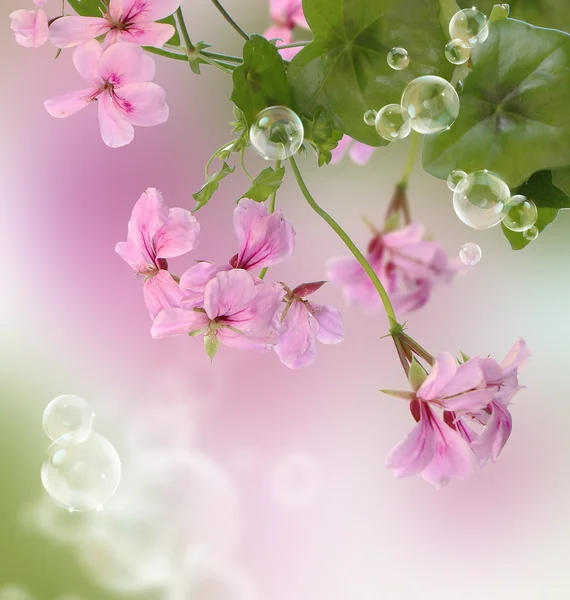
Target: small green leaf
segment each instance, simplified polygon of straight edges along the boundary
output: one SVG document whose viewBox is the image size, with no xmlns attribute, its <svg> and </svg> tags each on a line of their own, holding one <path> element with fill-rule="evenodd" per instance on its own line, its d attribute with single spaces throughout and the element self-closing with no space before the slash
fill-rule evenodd
<svg viewBox="0 0 570 600">
<path fill-rule="evenodd" d="M 212 362 L 219 348 L 220 343 L 215 333 L 210 333 L 204 337 L 204 345 L 206 352 L 209 357 Z"/>
<path fill-rule="evenodd" d="M 171 15 L 157 22 L 162 23 L 168 24 L 174 27 L 174 35 L 166 42 L 170 45 L 180 47 L 181 41 L 178 31 L 177 26 L 174 15 Z"/>
<path fill-rule="evenodd" d="M 556 170 L 552 172 L 552 183 L 561 190 L 570 196 L 570 167 L 568 168 Z"/>
<path fill-rule="evenodd" d="M 489 17 L 489 23 L 506 19 L 509 15 L 510 11 L 510 6 L 507 4 L 497 4 L 493 6 L 491 13 Z"/>
<path fill-rule="evenodd" d="M 231 98 L 234 103 L 242 112 L 248 126 L 252 125 L 260 111 L 266 108 L 279 105 L 290 106 L 290 97 L 284 61 L 275 46 L 264 38 L 258 35 L 252 35 L 249 41 L 245 43 L 243 51 L 243 64 L 234 69 L 232 77 L 234 87 Z"/>
<path fill-rule="evenodd" d="M 264 202 L 270 195 L 278 190 L 281 185 L 285 172 L 284 166 L 276 170 L 270 167 L 261 172 L 254 180 L 250 188 L 241 198 L 248 198 L 258 202 Z"/>
<path fill-rule="evenodd" d="M 222 167 L 215 173 L 208 178 L 202 188 L 196 193 L 192 194 L 193 198 L 197 201 L 196 207 L 192 210 L 194 212 L 206 205 L 218 189 L 221 180 L 235 171 L 235 167 L 231 167 L 225 162 L 223 162 Z"/>
<path fill-rule="evenodd" d="M 318 163 L 319 167 L 329 163 L 332 159 L 332 151 L 337 147 L 338 143 L 342 138 L 343 134 L 333 128 L 328 118 L 325 110 L 321 107 L 315 111 L 312 119 L 302 118 L 304 129 L 304 141 L 310 144 L 318 155 Z"/>
<path fill-rule="evenodd" d="M 415 394 L 414 392 L 395 390 L 383 389 L 379 391 L 385 394 L 396 398 L 410 401 L 415 399 Z"/>
<path fill-rule="evenodd" d="M 107 12 L 107 6 L 100 0 L 68 0 L 70 5 L 79 16 L 100 17 Z"/>
<path fill-rule="evenodd" d="M 427 373 L 421 364 L 413 357 L 409 372 L 408 378 L 413 391 L 417 392 L 427 377 Z"/>
<path fill-rule="evenodd" d="M 384 233 L 389 233 L 393 231 L 399 230 L 401 227 L 401 218 L 399 212 L 393 212 L 384 223 Z"/>
<path fill-rule="evenodd" d="M 461 355 L 463 362 L 464 363 L 469 361 L 470 359 L 470 357 L 463 352 L 461 350 Z"/>
</svg>

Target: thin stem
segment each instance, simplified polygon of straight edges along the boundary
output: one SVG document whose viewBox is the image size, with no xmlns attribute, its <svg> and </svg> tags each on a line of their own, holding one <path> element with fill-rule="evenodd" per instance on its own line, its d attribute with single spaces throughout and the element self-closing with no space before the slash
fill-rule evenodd
<svg viewBox="0 0 570 600">
<path fill-rule="evenodd" d="M 159 48 L 151 47 L 145 47 L 144 48 L 147 52 L 162 56 L 168 58 L 182 61 L 187 62 L 188 58 L 186 55 L 173 52 Z"/>
<path fill-rule="evenodd" d="M 419 148 L 420 142 L 420 135 L 412 131 L 411 140 L 411 144 L 408 158 L 401 178 L 398 184 L 399 186 L 404 188 L 407 187 L 409 177 L 412 171 Z"/>
<path fill-rule="evenodd" d="M 401 336 L 404 341 L 406 346 L 413 352 L 426 361 L 430 366 L 434 366 L 434 357 L 426 350 L 421 346 L 412 338 L 408 335 L 404 333 Z"/>
<path fill-rule="evenodd" d="M 291 166 L 299 187 L 305 198 L 311 207 L 337 234 L 342 240 L 360 264 L 372 282 L 380 297 L 389 320 L 391 327 L 397 324 L 396 316 L 389 297 L 378 276 L 365 257 L 338 223 L 325 211 L 318 205 L 308 190 L 295 161 L 294 157 L 290 157 Z"/>
<path fill-rule="evenodd" d="M 206 63 L 217 68 L 227 74 L 232 75 L 234 65 L 230 65 L 216 61 L 205 56 L 201 53 L 200 58 Z"/>
<path fill-rule="evenodd" d="M 278 50 L 293 48 L 301 47 L 305 46 L 311 42 L 308 41 L 300 41 L 298 42 L 292 43 L 290 44 L 276 46 Z"/>
<path fill-rule="evenodd" d="M 220 60 L 232 63 L 240 64 L 243 62 L 241 58 L 235 56 L 218 53 L 206 51 L 201 51 L 201 55 L 206 56 L 213 59 Z"/>
<path fill-rule="evenodd" d="M 249 173 L 248 169 L 246 168 L 244 159 L 245 149 L 242 149 L 240 153 L 240 163 L 242 170 L 247 176 L 250 180 L 254 180 L 253 176 Z"/>
<path fill-rule="evenodd" d="M 272 214 L 275 210 L 277 191 L 274 191 L 270 196 L 268 211 L 269 214 Z M 261 270 L 259 277 L 260 279 L 264 278 L 268 270 L 268 267 L 266 267 Z M 281 168 L 282 163 L 281 159 L 277 159 L 275 165 L 275 171 Z"/>
<path fill-rule="evenodd" d="M 241 37 L 247 41 L 250 39 L 248 35 L 232 18 L 229 14 L 223 7 L 218 0 L 212 0 L 212 2 L 224 18 Z"/>
<path fill-rule="evenodd" d="M 176 10 L 176 15 L 178 22 L 178 24 L 182 34 L 186 48 L 187 53 L 195 49 L 190 39 L 188 31 L 185 22 L 181 6 Z"/>
</svg>

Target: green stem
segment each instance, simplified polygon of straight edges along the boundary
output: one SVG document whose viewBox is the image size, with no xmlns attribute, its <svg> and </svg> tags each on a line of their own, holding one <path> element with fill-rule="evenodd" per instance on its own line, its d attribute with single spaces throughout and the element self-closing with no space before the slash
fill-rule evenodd
<svg viewBox="0 0 570 600">
<path fill-rule="evenodd" d="M 179 7 L 176 12 L 176 16 L 178 21 L 178 24 L 182 34 L 186 48 L 187 53 L 194 50 L 194 47 L 190 39 L 188 31 L 185 22 L 183 14 L 181 7 Z"/>
<path fill-rule="evenodd" d="M 187 62 L 188 58 L 186 55 L 178 53 L 173 52 L 159 48 L 151 47 L 146 47 L 145 45 L 144 49 L 145 51 L 168 58 L 182 61 Z"/>
<path fill-rule="evenodd" d="M 247 168 L 246 168 L 244 159 L 245 149 L 242 149 L 240 153 L 240 163 L 242 170 L 247 176 L 249 179 L 253 181 L 254 177 L 250 174 Z"/>
<path fill-rule="evenodd" d="M 218 0 L 212 0 L 212 2 L 224 18 L 241 37 L 247 41 L 250 39 L 248 35 L 232 18 L 229 14 L 220 3 Z"/>
<path fill-rule="evenodd" d="M 277 191 L 274 191 L 270 196 L 268 211 L 269 214 L 272 214 L 275 210 Z M 268 267 L 266 267 L 261 270 L 259 277 L 260 279 L 264 278 L 268 270 Z M 282 163 L 281 159 L 277 159 L 275 165 L 275 171 L 281 168 Z"/>
<path fill-rule="evenodd" d="M 290 44 L 276 46 L 278 50 L 293 48 L 301 47 L 305 46 L 311 42 L 308 41 L 300 41 L 298 42 L 292 43 Z"/>
<path fill-rule="evenodd" d="M 342 240 L 362 267 L 372 282 L 380 297 L 389 320 L 391 327 L 398 324 L 395 313 L 389 297 L 378 276 L 365 257 L 338 223 L 325 211 L 318 205 L 308 190 L 295 161 L 294 157 L 290 157 L 291 166 L 299 187 L 305 198 L 311 207 L 337 234 Z"/>
<path fill-rule="evenodd" d="M 412 131 L 411 140 L 411 144 L 409 153 L 407 161 L 401 178 L 398 184 L 400 187 L 405 189 L 407 186 L 409 177 L 413 169 L 417 154 L 419 149 L 420 143 L 420 135 Z"/>
<path fill-rule="evenodd" d="M 243 62 L 241 58 L 235 56 L 218 53 L 206 51 L 201 51 L 201 55 L 206 56 L 213 59 L 220 60 L 232 63 L 240 64 Z"/>
<path fill-rule="evenodd" d="M 235 66 L 220 62 L 212 59 L 200 53 L 201 60 L 208 64 L 217 68 L 223 72 L 227 74 L 232 75 L 233 69 Z"/>
</svg>

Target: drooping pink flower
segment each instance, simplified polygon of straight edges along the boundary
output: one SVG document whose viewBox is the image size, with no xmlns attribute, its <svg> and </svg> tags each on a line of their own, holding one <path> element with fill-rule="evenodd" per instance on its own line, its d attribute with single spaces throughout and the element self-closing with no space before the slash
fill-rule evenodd
<svg viewBox="0 0 570 600">
<path fill-rule="evenodd" d="M 287 45 L 293 43 L 293 31 L 296 26 L 304 29 L 309 30 L 309 27 L 303 13 L 302 0 L 270 0 L 270 12 L 273 23 L 264 33 L 264 37 L 269 40 L 278 40 L 279 45 Z M 301 50 L 301 46 L 297 48 L 290 48 L 281 50 L 280 53 L 285 60 L 290 60 Z"/>
<path fill-rule="evenodd" d="M 168 209 L 160 193 L 155 188 L 150 188 L 144 192 L 135 205 L 128 226 L 128 240 L 117 244 L 115 250 L 131 267 L 137 275 L 144 277 L 144 295 L 146 304 L 153 320 L 162 309 L 172 306 L 179 306 L 182 300 L 182 293 L 177 283 L 169 273 L 167 259 L 180 256 L 194 249 L 197 245 L 200 226 L 190 212 L 180 208 Z"/>
<path fill-rule="evenodd" d="M 426 304 L 435 285 L 449 282 L 459 269 L 459 265 L 452 262 L 438 243 L 424 239 L 424 227 L 419 224 L 411 224 L 401 229 L 387 233 L 377 232 L 369 244 L 366 257 L 387 290 L 397 313 L 402 314 L 417 310 Z M 343 286 L 343 291 L 348 304 L 361 307 L 369 312 L 377 312 L 381 310 L 381 301 L 371 281 L 355 258 L 342 257 L 330 259 L 327 266 L 329 278 Z"/>
<path fill-rule="evenodd" d="M 364 166 L 368 163 L 371 157 L 374 152 L 375 148 L 354 140 L 345 134 L 339 142 L 336 148 L 332 152 L 332 157 L 331 164 L 336 164 L 341 162 L 347 152 L 354 163 Z"/>
<path fill-rule="evenodd" d="M 36 11 L 18 10 L 13 12 L 9 15 L 12 21 L 11 28 L 15 35 L 16 42 L 25 47 L 37 48 L 45 44 L 48 39 L 49 35 L 48 17 L 44 11 L 40 9 Z"/>
<path fill-rule="evenodd" d="M 73 57 L 75 66 L 84 79 L 90 84 L 87 88 L 54 97 L 45 102 L 46 109 L 53 117 L 64 118 L 76 113 L 90 104 L 97 102 L 100 127 L 103 140 L 109 147 L 121 147 L 131 142 L 134 136 L 134 126 L 151 126 L 161 124 L 167 120 L 169 112 L 163 89 L 151 81 L 155 74 L 155 63 L 141 48 L 131 44 L 117 43 L 104 50 L 101 44 L 94 40 L 76 48 Z"/>
<path fill-rule="evenodd" d="M 53 22 L 50 28 L 50 40 L 56 46 L 62 48 L 76 46 L 100 36 L 107 35 L 105 42 L 108 46 L 118 41 L 127 42 L 143 46 L 161 47 L 174 35 L 175 31 L 173 25 L 155 22 L 167 17 L 175 12 L 180 6 L 182 0 L 109 0 L 107 9 L 102 17 L 66 16 Z"/>
<path fill-rule="evenodd" d="M 344 338 L 341 315 L 339 311 L 330 306 L 309 302 L 305 297 L 317 291 L 326 282 L 316 282 L 301 285 L 292 290 L 287 288 L 287 293 L 273 320 L 273 326 L 277 332 L 277 343 L 274 348 L 282 363 L 292 369 L 309 366 L 316 360 L 316 349 L 315 338 L 325 344 L 336 344 L 342 342 Z"/>
<path fill-rule="evenodd" d="M 197 306 L 183 302 L 179 308 L 166 308 L 157 315 L 151 330 L 151 335 L 156 339 L 171 336 L 204 333 L 207 351 L 212 358 L 219 343 L 241 349 L 264 351 L 271 342 L 269 326 L 284 293 L 281 285 L 264 283 L 242 269 L 218 272 L 205 286 L 202 306 Z"/>
</svg>

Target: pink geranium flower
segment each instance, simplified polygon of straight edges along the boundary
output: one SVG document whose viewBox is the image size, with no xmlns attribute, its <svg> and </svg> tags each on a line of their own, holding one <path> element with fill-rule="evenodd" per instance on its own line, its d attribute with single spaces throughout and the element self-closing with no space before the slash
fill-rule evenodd
<svg viewBox="0 0 570 600">
<path fill-rule="evenodd" d="M 89 84 L 87 88 L 57 96 L 45 102 L 46 108 L 51 115 L 58 118 L 64 118 L 76 113 L 90 104 L 97 102 L 101 134 L 104 142 L 111 147 L 119 147 L 130 143 L 134 136 L 134 126 L 151 126 L 163 123 L 167 120 L 169 112 L 163 89 L 151 81 L 155 74 L 155 63 L 141 48 L 130 44 L 117 43 L 104 50 L 101 44 L 93 40 L 77 48 L 74 53 L 73 60 L 78 71 Z"/>
<path fill-rule="evenodd" d="M 438 243 L 424 239 L 424 227 L 419 224 L 411 224 L 401 229 L 387 233 L 377 232 L 369 244 L 366 257 L 387 289 L 397 313 L 404 314 L 418 309 L 426 304 L 435 285 L 450 281 L 459 269 L 459 265 L 451 261 Z M 381 301 L 372 283 L 358 262 L 353 258 L 332 258 L 328 263 L 328 277 L 343 286 L 344 295 L 349 305 L 359 306 L 370 312 L 378 312 L 381 308 Z"/>
<path fill-rule="evenodd" d="M 42 9 L 36 11 L 18 10 L 13 12 L 9 15 L 12 21 L 11 28 L 15 35 L 16 42 L 25 47 L 31 47 L 36 48 L 42 46 L 48 40 L 49 34 L 48 18 L 46 14 Z M 39 7 L 41 5 L 36 2 Z"/>
<path fill-rule="evenodd" d="M 304 29 L 309 30 L 309 27 L 303 13 L 302 0 L 270 0 L 270 14 L 274 24 L 265 31 L 264 37 L 269 40 L 278 40 L 280 44 L 287 45 L 293 42 L 293 31 L 296 26 Z M 301 47 L 280 50 L 280 53 L 285 60 L 291 60 L 301 49 Z"/>
<path fill-rule="evenodd" d="M 241 269 L 218 272 L 205 286 L 202 306 L 197 307 L 192 303 L 182 302 L 181 307 L 166 308 L 157 315 L 151 330 L 151 335 L 156 339 L 176 335 L 197 335 L 204 332 L 206 349 L 212 358 L 220 343 L 234 348 L 264 351 L 272 340 L 269 336 L 269 326 L 283 295 L 283 290 L 279 284 L 268 284 L 255 279 L 252 275 Z"/>
<path fill-rule="evenodd" d="M 118 41 L 128 42 L 144 46 L 162 47 L 174 34 L 175 30 L 173 25 L 155 22 L 174 13 L 180 6 L 181 0 L 109 0 L 107 9 L 102 17 L 66 16 L 54 21 L 50 29 L 50 39 L 55 46 L 62 48 L 76 46 L 100 36 L 107 35 L 105 42 L 109 45 Z"/>
<path fill-rule="evenodd" d="M 315 338 L 325 344 L 336 344 L 342 342 L 344 338 L 341 315 L 339 311 L 327 305 L 323 305 L 308 301 L 306 297 L 317 291 L 326 282 L 317 282 L 301 285 L 292 290 L 286 288 L 287 293 L 273 320 L 273 326 L 277 333 L 277 343 L 274 348 L 282 363 L 292 369 L 309 366 L 316 360 L 316 349 Z"/>
<path fill-rule="evenodd" d="M 160 193 L 155 188 L 149 188 L 140 198 L 135 205 L 128 226 L 128 240 L 117 244 L 115 250 L 131 267 L 137 275 L 144 277 L 144 297 L 152 319 L 163 309 L 170 306 L 179 306 L 182 299 L 182 294 L 177 283 L 169 273 L 167 259 L 183 255 L 196 247 L 200 226 L 190 212 L 180 208 L 168 209 Z"/>
<path fill-rule="evenodd" d="M 332 150 L 332 157 L 331 164 L 336 164 L 341 162 L 347 152 L 354 163 L 361 165 L 366 165 L 369 161 L 375 149 L 375 148 L 354 140 L 345 134 L 339 142 L 336 148 Z"/>
</svg>

